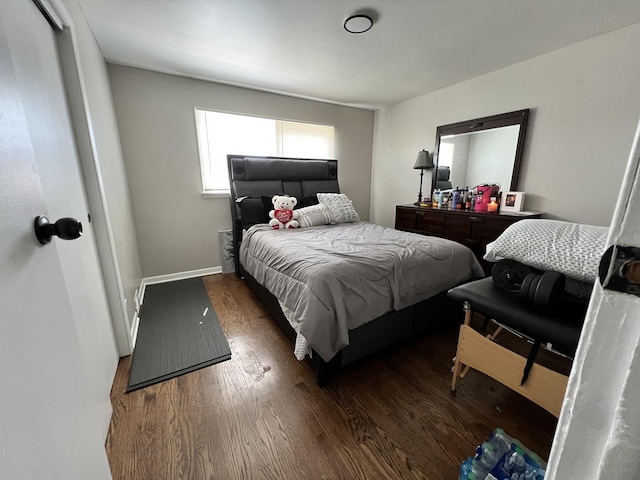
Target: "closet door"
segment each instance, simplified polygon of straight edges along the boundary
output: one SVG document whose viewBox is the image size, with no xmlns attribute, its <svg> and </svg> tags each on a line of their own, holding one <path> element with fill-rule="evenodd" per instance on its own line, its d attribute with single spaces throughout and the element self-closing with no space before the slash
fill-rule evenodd
<svg viewBox="0 0 640 480">
<path fill-rule="evenodd" d="M 101 274 L 86 256 L 94 248 L 91 235 L 67 242 L 56 238 L 45 247 L 36 240 L 33 221 L 37 215 L 47 215 L 53 222 L 62 216 L 78 217 L 85 225 L 87 212 L 82 193 L 77 160 L 62 86 L 53 31 L 34 3 L 27 0 L 3 2 L 0 19 L 0 170 L 0 381 L 3 386 L 0 413 L 0 462 L 3 478 L 106 479 L 110 474 L 104 446 L 104 425 L 111 413 L 106 376 L 106 361 L 114 352 L 113 334 L 109 328 L 105 337 L 94 339 L 106 349 L 91 352 L 87 339 L 102 334 L 96 320 L 108 315 L 97 292 L 102 288 Z"/>
</svg>

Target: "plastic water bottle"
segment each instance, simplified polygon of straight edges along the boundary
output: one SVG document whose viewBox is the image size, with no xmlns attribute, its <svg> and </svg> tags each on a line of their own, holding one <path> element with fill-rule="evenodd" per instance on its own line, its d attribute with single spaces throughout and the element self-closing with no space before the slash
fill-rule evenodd
<svg viewBox="0 0 640 480">
<path fill-rule="evenodd" d="M 527 463 L 526 466 L 525 476 L 525 480 L 543 480 L 545 475 L 545 470 L 540 467 L 535 467 Z"/>
<path fill-rule="evenodd" d="M 502 428 L 495 429 L 490 438 L 490 442 L 492 443 L 496 450 L 498 459 L 500 458 L 512 449 L 512 445 L 513 439 L 505 433 Z"/>
<path fill-rule="evenodd" d="M 459 478 L 459 480 L 469 480 L 469 475 L 472 474 L 471 471 L 471 464 L 472 458 L 467 458 L 466 460 L 462 462 L 460 469 Z M 474 478 L 475 480 L 475 475 Z"/>
<path fill-rule="evenodd" d="M 481 452 L 477 460 L 485 472 L 486 470 L 487 474 L 498 462 L 501 456 L 498 452 L 496 448 L 492 443 L 487 441 L 481 445 Z"/>
<path fill-rule="evenodd" d="M 516 447 L 515 451 L 507 455 L 504 464 L 504 469 L 510 477 L 507 477 L 511 480 L 525 480 L 526 468 L 526 463 L 524 455 L 524 451 L 520 447 Z"/>
<path fill-rule="evenodd" d="M 468 458 L 461 466 L 460 475 L 460 479 L 465 480 L 470 480 L 474 479 L 479 480 L 484 480 L 493 467 L 495 466 L 500 458 L 495 446 L 490 441 L 485 441 L 478 447 L 476 455 L 474 458 Z"/>
<path fill-rule="evenodd" d="M 496 448 L 499 458 L 507 453 L 515 451 L 517 447 L 519 447 L 527 465 L 527 471 L 526 480 L 529 480 L 528 474 L 530 477 L 529 466 L 534 468 L 537 470 L 536 474 L 533 478 L 542 476 L 543 478 L 547 463 L 534 452 L 530 450 L 519 441 L 506 434 L 501 428 L 497 428 L 490 437 L 490 441 Z"/>
<path fill-rule="evenodd" d="M 484 469 L 476 459 L 469 457 L 462 464 L 460 469 L 460 473 L 459 480 L 484 480 L 489 472 Z"/>
</svg>

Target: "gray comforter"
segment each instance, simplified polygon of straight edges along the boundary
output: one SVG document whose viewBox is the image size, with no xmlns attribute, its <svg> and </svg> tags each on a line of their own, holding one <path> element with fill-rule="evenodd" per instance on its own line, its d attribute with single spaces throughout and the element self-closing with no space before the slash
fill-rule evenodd
<svg viewBox="0 0 640 480">
<path fill-rule="evenodd" d="M 310 346 L 327 362 L 349 342 L 348 331 L 372 320 L 391 310 L 397 310 L 415 304 L 470 278 L 483 276 L 483 272 L 476 258 L 468 248 L 449 240 L 404 232 L 364 222 L 346 224 L 328 225 L 300 229 L 274 230 L 266 225 L 255 225 L 245 232 L 240 250 L 240 260 L 246 271 L 290 309 L 300 324 L 299 333 L 305 336 Z"/>
</svg>

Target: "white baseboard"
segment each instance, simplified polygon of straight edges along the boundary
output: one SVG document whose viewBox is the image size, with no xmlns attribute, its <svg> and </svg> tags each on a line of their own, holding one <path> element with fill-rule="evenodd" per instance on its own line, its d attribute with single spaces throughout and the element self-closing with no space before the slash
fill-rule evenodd
<svg viewBox="0 0 640 480">
<path fill-rule="evenodd" d="M 218 274 L 222 273 L 222 266 L 194 270 L 174 273 L 144 278 L 142 280 L 140 290 L 140 305 L 142 305 L 146 288 L 146 286 L 154 284 L 162 283 L 209 275 Z"/>
<path fill-rule="evenodd" d="M 131 328 L 130 333 L 132 341 L 133 348 L 135 348 L 136 343 L 139 324 L 139 317 L 137 312 L 134 312 L 134 316 L 131 323 Z"/>
</svg>

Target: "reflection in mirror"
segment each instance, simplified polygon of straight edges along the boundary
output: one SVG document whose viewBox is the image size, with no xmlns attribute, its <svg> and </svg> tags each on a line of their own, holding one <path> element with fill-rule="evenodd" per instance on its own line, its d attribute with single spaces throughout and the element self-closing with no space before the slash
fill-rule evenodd
<svg viewBox="0 0 640 480">
<path fill-rule="evenodd" d="M 528 114 L 528 109 L 515 112 L 492 116 L 438 127 L 436 137 L 436 151 L 434 157 L 437 167 L 437 175 L 433 175 L 433 189 L 463 188 L 467 186 L 471 188 L 484 183 L 498 183 L 503 191 L 516 190 Z"/>
<path fill-rule="evenodd" d="M 439 167 L 449 166 L 450 170 L 450 180 L 454 187 L 474 186 L 484 183 L 496 183 L 508 189 L 511 183 L 511 178 L 519 130 L 519 126 L 508 126 L 484 131 L 465 134 L 451 135 L 441 137 L 439 161 Z"/>
</svg>

